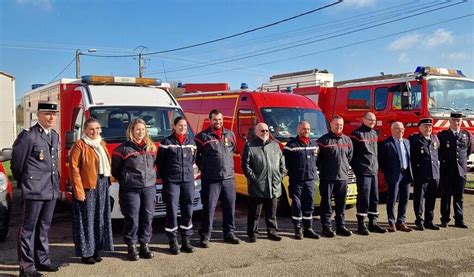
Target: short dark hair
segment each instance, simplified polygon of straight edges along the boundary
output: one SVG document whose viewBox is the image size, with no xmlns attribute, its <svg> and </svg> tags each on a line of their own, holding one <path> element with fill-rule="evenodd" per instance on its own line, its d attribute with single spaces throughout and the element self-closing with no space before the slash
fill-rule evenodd
<svg viewBox="0 0 474 277">
<path fill-rule="evenodd" d="M 175 118 L 173 122 L 173 125 L 176 126 L 179 122 L 179 121 L 183 120 L 187 121 L 186 120 L 184 117 L 180 116 L 179 116 Z"/>
<path fill-rule="evenodd" d="M 87 129 L 88 125 L 91 123 L 98 123 L 100 126 L 100 122 L 95 118 L 89 118 L 84 122 L 83 127 L 83 129 Z"/>
<path fill-rule="evenodd" d="M 331 120 L 331 121 L 335 119 L 343 119 L 343 117 L 339 115 L 334 115 Z"/>
<path fill-rule="evenodd" d="M 223 113 L 221 111 L 217 109 L 214 109 L 210 111 L 209 115 L 209 119 L 212 119 L 212 115 L 218 115 Z"/>
</svg>

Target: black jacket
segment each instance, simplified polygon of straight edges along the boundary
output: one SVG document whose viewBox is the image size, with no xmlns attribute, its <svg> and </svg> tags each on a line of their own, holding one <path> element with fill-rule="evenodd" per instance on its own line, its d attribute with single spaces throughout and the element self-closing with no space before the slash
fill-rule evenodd
<svg viewBox="0 0 474 277">
<path fill-rule="evenodd" d="M 25 199 L 36 200 L 52 200 L 57 198 L 59 194 L 59 183 L 58 160 L 59 136 L 56 131 L 51 130 L 51 142 L 42 127 L 38 123 L 28 130 L 22 131 L 14 142 L 11 164 L 11 168 L 13 176 L 21 190 L 21 197 Z"/>
<path fill-rule="evenodd" d="M 398 182 L 400 177 L 401 169 L 401 165 L 395 140 L 393 137 L 390 137 L 385 140 L 379 145 L 379 164 L 380 168 L 384 174 L 386 182 L 390 184 L 394 184 Z M 409 181 L 412 182 L 412 173 L 410 159 L 411 161 L 410 152 L 410 144 L 407 139 L 403 138 L 403 142 L 407 151 L 408 159 L 408 173 Z"/>
<path fill-rule="evenodd" d="M 196 163 L 201 172 L 201 178 L 204 180 L 224 180 L 234 178 L 234 158 L 233 156 L 235 148 L 235 135 L 231 130 L 225 129 L 222 130 L 222 136 L 220 141 L 210 127 L 209 128 L 199 133 L 195 138 L 197 149 Z"/>
<path fill-rule="evenodd" d="M 338 136 L 331 132 L 329 132 L 318 139 L 317 141 L 319 148 L 319 155 L 317 161 L 317 165 L 319 169 L 319 176 L 321 180 L 338 181 L 348 181 L 348 173 L 350 168 L 349 164 L 352 159 L 353 153 L 353 146 L 349 137 L 343 134 Z"/>
<path fill-rule="evenodd" d="M 439 141 L 435 135 L 431 135 L 429 142 L 421 133 L 412 134 L 409 138 L 410 145 L 411 163 L 413 173 L 414 183 L 423 183 L 429 180 L 439 180 L 440 176 L 439 171 L 439 164 L 438 155 Z"/>
<path fill-rule="evenodd" d="M 362 124 L 362 126 L 353 131 L 350 137 L 352 141 L 354 149 L 353 158 L 351 162 L 352 169 L 356 175 L 376 175 L 378 170 L 377 150 L 377 146 L 378 138 L 376 131 Z"/>
<path fill-rule="evenodd" d="M 193 165 L 195 161 L 196 153 L 196 143 L 187 136 L 183 144 L 180 143 L 174 134 L 173 134 L 161 141 L 157 156 L 156 163 L 159 175 L 165 183 L 176 182 L 188 182 L 194 180 L 194 176 Z"/>
<path fill-rule="evenodd" d="M 449 128 L 448 130 L 444 130 L 438 133 L 438 137 L 440 144 L 439 152 L 439 156 L 441 171 L 441 176 L 452 176 L 452 174 L 465 178 L 467 173 L 467 161 L 471 152 L 472 139 L 470 133 L 465 130 L 461 130 L 457 139 Z"/>
<path fill-rule="evenodd" d="M 285 170 L 285 165 L 284 158 L 278 144 L 275 142 L 270 140 L 265 143 L 258 137 L 246 142 L 242 154 L 241 165 L 243 172 L 247 178 L 248 184 L 248 192 L 250 197 L 263 198 L 273 198 L 280 197 L 281 193 L 281 183 Z"/>
<path fill-rule="evenodd" d="M 290 183 L 297 182 L 305 181 L 314 180 L 318 179 L 316 162 L 318 157 L 319 148 L 316 142 L 310 139 L 310 143 L 307 145 L 300 140 L 298 137 L 292 139 L 288 142 L 284 148 L 283 153 L 285 157 L 285 161 Z"/>
<path fill-rule="evenodd" d="M 119 181 L 120 189 L 129 189 L 143 188 L 155 185 L 156 181 L 156 172 L 154 168 L 156 153 L 152 151 L 146 151 L 146 145 L 140 146 L 131 141 L 127 141 L 116 148 L 112 155 L 112 176 Z"/>
</svg>

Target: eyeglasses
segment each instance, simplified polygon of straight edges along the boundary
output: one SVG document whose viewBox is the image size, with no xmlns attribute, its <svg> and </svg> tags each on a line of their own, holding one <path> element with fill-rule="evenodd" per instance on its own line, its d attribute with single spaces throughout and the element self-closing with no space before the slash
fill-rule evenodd
<svg viewBox="0 0 474 277">
<path fill-rule="evenodd" d="M 373 119 L 365 118 L 367 121 L 374 122 L 377 120 L 375 119 Z"/>
<path fill-rule="evenodd" d="M 267 129 L 263 130 L 260 130 L 261 133 L 267 133 L 270 131 Z"/>
</svg>

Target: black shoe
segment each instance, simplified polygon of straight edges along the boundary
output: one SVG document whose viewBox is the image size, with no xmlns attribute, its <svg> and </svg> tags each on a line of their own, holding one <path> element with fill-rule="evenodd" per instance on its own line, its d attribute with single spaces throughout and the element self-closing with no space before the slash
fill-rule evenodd
<svg viewBox="0 0 474 277">
<path fill-rule="evenodd" d="M 237 237 L 236 237 L 234 233 L 230 233 L 228 234 L 224 237 L 224 241 L 232 244 L 240 244 L 241 240 Z"/>
<path fill-rule="evenodd" d="M 139 260 L 139 255 L 135 245 L 133 244 L 129 244 L 127 249 L 128 253 L 128 259 L 131 261 L 135 261 Z"/>
<path fill-rule="evenodd" d="M 178 255 L 180 252 L 178 245 L 178 242 L 176 238 L 172 239 L 170 239 L 169 243 L 170 249 L 169 249 L 171 254 L 176 255 Z"/>
<path fill-rule="evenodd" d="M 253 243 L 257 242 L 257 236 L 254 234 L 250 234 L 252 235 L 248 235 L 248 241 L 249 243 Z"/>
<path fill-rule="evenodd" d="M 150 250 L 148 244 L 146 244 L 142 243 L 141 245 L 140 243 L 140 247 L 139 254 L 140 258 L 149 259 L 153 258 L 154 257 L 154 253 Z"/>
<path fill-rule="evenodd" d="M 424 224 L 424 228 L 432 230 L 440 230 L 440 227 L 436 225 L 434 225 L 431 221 L 430 223 L 426 223 Z"/>
<path fill-rule="evenodd" d="M 269 232 L 268 233 L 268 237 L 270 240 L 277 241 L 281 241 L 282 239 L 283 238 L 279 235 L 278 234 L 276 231 L 271 231 Z"/>
<path fill-rule="evenodd" d="M 305 228 L 303 235 L 305 238 L 318 239 L 321 237 L 311 228 Z"/>
<path fill-rule="evenodd" d="M 448 227 L 448 223 L 446 222 L 441 222 L 441 224 L 439 226 L 443 228 L 447 228 Z"/>
<path fill-rule="evenodd" d="M 379 225 L 375 222 L 370 222 L 368 228 L 369 231 L 375 233 L 386 233 L 387 231 L 387 230 Z"/>
<path fill-rule="evenodd" d="M 463 222 L 456 222 L 454 226 L 458 228 L 468 229 L 468 226 Z"/>
<path fill-rule="evenodd" d="M 335 237 L 336 233 L 330 228 L 323 228 L 322 231 L 321 235 L 328 238 L 332 238 Z"/>
<path fill-rule="evenodd" d="M 96 262 L 98 263 L 102 261 L 103 260 L 100 256 L 98 251 L 95 251 L 93 256 L 92 257 L 95 261 Z"/>
<path fill-rule="evenodd" d="M 48 265 L 38 264 L 40 265 L 35 266 L 38 271 L 52 272 L 56 272 L 60 269 L 58 268 L 60 267 L 52 265 Z"/>
<path fill-rule="evenodd" d="M 366 236 L 369 235 L 369 231 L 366 226 L 367 225 L 363 224 L 359 223 L 358 228 L 358 234 Z"/>
<path fill-rule="evenodd" d="M 201 233 L 203 232 L 199 231 L 200 239 L 200 245 L 198 245 L 202 248 L 209 248 L 210 244 L 210 239 L 203 234 Z"/>
<path fill-rule="evenodd" d="M 352 235 L 352 232 L 349 230 L 344 226 L 337 228 L 336 233 L 337 235 L 341 236 L 345 236 L 347 237 Z"/>
<path fill-rule="evenodd" d="M 414 229 L 418 230 L 419 231 L 425 231 L 425 226 L 421 223 L 417 223 Z"/>
<path fill-rule="evenodd" d="M 295 239 L 298 240 L 302 240 L 303 238 L 303 231 L 301 227 L 297 226 L 296 228 L 295 226 Z"/>
<path fill-rule="evenodd" d="M 20 277 L 39 277 L 44 276 L 44 275 L 37 271 L 33 271 L 31 272 L 20 272 Z"/>
<path fill-rule="evenodd" d="M 82 263 L 91 265 L 96 263 L 96 260 L 92 257 L 81 257 L 81 261 Z"/>
<path fill-rule="evenodd" d="M 192 253 L 194 252 L 194 248 L 191 244 L 189 236 L 182 236 L 182 242 L 181 251 L 188 253 Z"/>
</svg>

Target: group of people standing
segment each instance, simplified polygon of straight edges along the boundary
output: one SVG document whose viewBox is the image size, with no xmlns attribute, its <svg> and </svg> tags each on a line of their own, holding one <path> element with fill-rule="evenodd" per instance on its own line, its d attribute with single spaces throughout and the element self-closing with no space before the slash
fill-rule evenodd
<svg viewBox="0 0 474 277">
<path fill-rule="evenodd" d="M 432 119 L 423 119 L 419 121 L 420 134 L 414 134 L 407 140 L 403 138 L 404 130 L 402 122 L 392 123 L 392 136 L 377 146 L 378 137 L 374 128 L 376 121 L 374 114 L 369 112 L 362 117 L 363 124 L 348 137 L 342 133 L 344 122 L 343 117 L 335 116 L 330 122 L 330 131 L 315 141 L 310 139 L 311 125 L 304 120 L 298 124 L 296 137 L 289 141 L 282 152 L 277 143 L 271 140 L 268 125 L 259 122 L 255 127 L 255 138 L 246 142 L 240 164 L 248 182 L 248 209 L 247 234 L 250 242 L 258 241 L 258 223 L 262 207 L 264 208 L 268 239 L 280 241 L 276 217 L 278 200 L 282 193 L 281 181 L 285 175 L 289 176 L 289 194 L 296 239 L 321 237 L 313 230 L 313 209 L 314 185 L 319 176 L 320 182 L 322 235 L 326 237 L 349 236 L 353 233 L 345 227 L 344 213 L 350 165 L 356 174 L 358 191 L 357 206 L 358 234 L 367 235 L 371 232 L 384 233 L 388 231 L 377 224 L 378 187 L 377 172 L 380 166 L 388 186 L 387 214 L 390 232 L 412 230 L 406 224 L 406 209 L 410 182 L 414 183 L 414 204 L 417 230 L 440 228 L 432 223 L 438 182 L 441 177 L 442 198 L 441 205 L 441 226 L 446 228 L 450 218 L 450 201 L 454 197 L 455 227 L 467 228 L 462 217 L 462 192 L 466 181 L 467 159 L 470 153 L 472 140 L 468 132 L 461 130 L 462 114 L 451 114 L 450 129 L 440 132 L 438 138 L 432 134 Z M 223 113 L 213 109 L 209 114 L 210 127 L 197 134 L 194 140 L 189 136 L 186 120 L 181 117 L 174 118 L 172 134 L 160 142 L 158 149 L 150 137 L 144 121 L 138 118 L 131 121 L 126 132 L 127 139 L 110 154 L 100 134 L 101 124 L 93 117 L 84 122 L 82 137 L 72 147 L 68 157 L 69 181 L 73 189 L 73 236 L 76 254 L 85 265 L 101 262 L 101 251 L 113 251 L 109 196 L 110 177 L 114 177 L 119 183 L 119 201 L 124 220 L 123 238 L 127 246 L 128 260 L 152 259 L 155 255 L 149 248 L 156 197 L 156 180 L 158 176 L 163 180 L 163 197 L 166 204 L 166 220 L 165 227 L 171 254 L 195 251 L 189 239 L 193 234 L 194 163 L 201 171 L 201 198 L 203 206 L 201 227 L 199 231 L 201 248 L 209 248 L 215 210 L 219 200 L 223 210 L 223 240 L 234 245 L 242 242 L 235 234 L 235 210 L 234 155 L 236 140 L 233 132 L 223 127 Z M 56 103 L 40 102 L 37 110 L 38 124 L 20 133 L 13 146 L 12 172 L 21 190 L 21 222 L 18 240 L 18 254 L 21 276 L 43 276 L 39 271 L 55 272 L 59 269 L 49 259 L 48 234 L 59 190 L 58 156 L 59 136 L 53 128 L 58 111 Z M 335 203 L 336 233 L 332 229 L 332 197 Z M 393 210 L 398 196 L 400 200 L 396 221 Z M 369 218 L 368 229 L 365 223 L 365 217 Z M 178 232 L 181 236 L 181 248 L 178 241 Z"/>
</svg>

